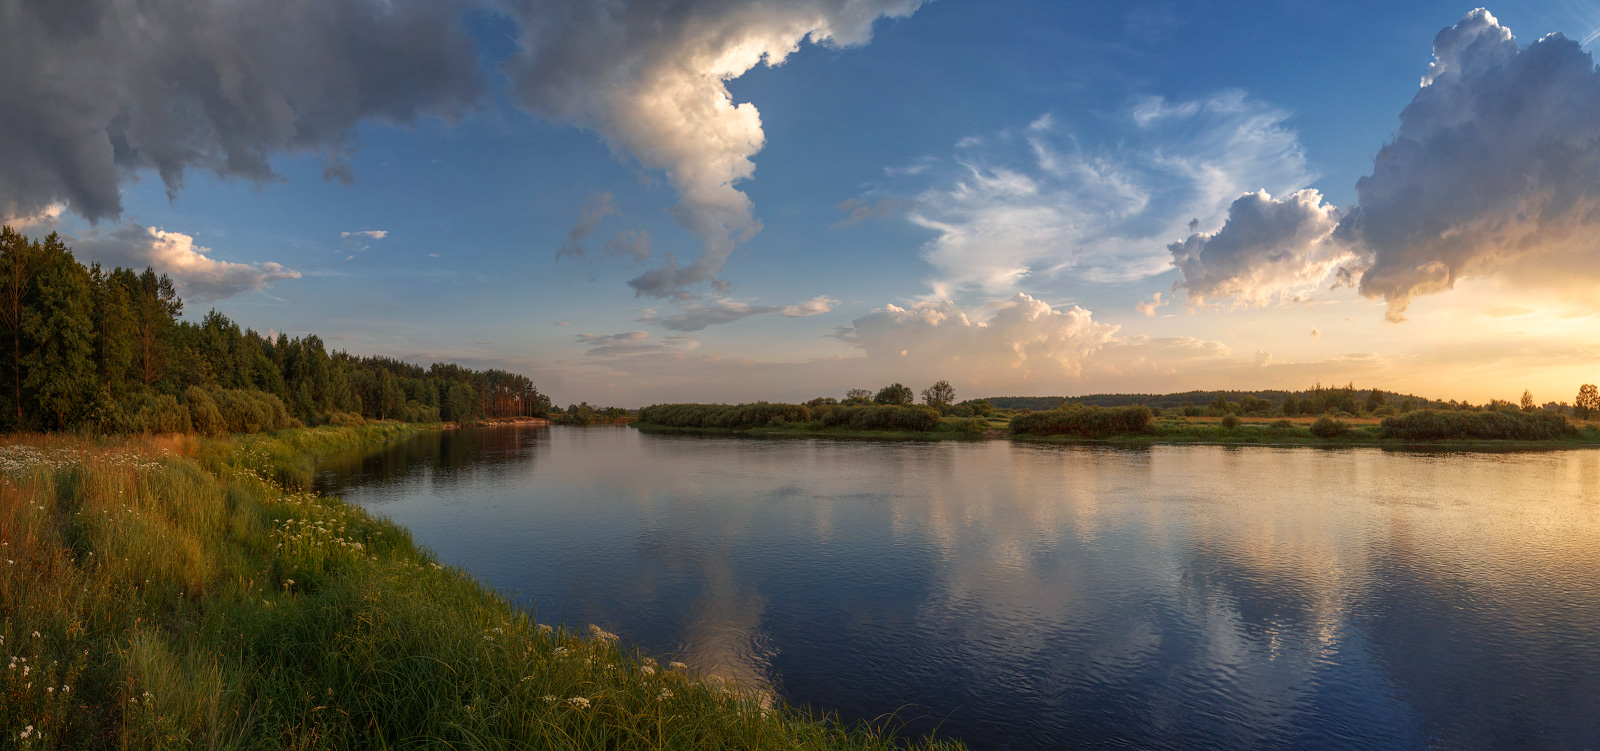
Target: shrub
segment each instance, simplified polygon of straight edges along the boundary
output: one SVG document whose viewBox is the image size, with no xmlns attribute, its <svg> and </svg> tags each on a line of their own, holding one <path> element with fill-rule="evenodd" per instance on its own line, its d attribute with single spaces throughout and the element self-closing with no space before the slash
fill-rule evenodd
<svg viewBox="0 0 1600 751">
<path fill-rule="evenodd" d="M 1334 438 L 1342 436 L 1349 432 L 1349 427 L 1346 423 L 1324 414 L 1316 420 L 1310 428 L 1311 434 L 1323 438 Z"/>
<path fill-rule="evenodd" d="M 980 436 L 986 433 L 988 424 L 987 420 L 982 418 L 957 418 L 943 421 L 939 426 L 938 430 Z"/>
<path fill-rule="evenodd" d="M 184 403 L 189 412 L 193 431 L 208 435 L 218 435 L 228 432 L 228 426 L 211 395 L 203 387 L 191 386 L 184 391 Z"/>
<path fill-rule="evenodd" d="M 636 422 L 672 427 L 745 429 L 791 423 L 809 422 L 812 418 L 811 410 L 805 405 L 758 402 L 752 404 L 734 405 L 706 404 L 673 404 L 653 405 L 640 410 Z"/>
<path fill-rule="evenodd" d="M 1022 414 L 1013 417 L 1010 423 L 1010 433 L 1017 435 L 1070 435 L 1093 438 L 1106 437 L 1122 434 L 1145 432 L 1153 418 L 1151 411 L 1143 406 L 1113 407 L 1094 407 L 1078 405 L 1069 405 L 1059 409 Z"/>
<path fill-rule="evenodd" d="M 1272 423 L 1269 427 L 1274 430 L 1285 431 L 1295 429 L 1295 423 L 1286 418 L 1284 419 L 1280 419 Z"/>
<path fill-rule="evenodd" d="M 327 415 L 327 423 L 332 426 L 337 427 L 358 427 L 366 425 L 365 419 L 359 414 L 347 412 L 335 412 Z"/>
<path fill-rule="evenodd" d="M 128 422 L 129 432 L 152 434 L 163 433 L 191 433 L 192 425 L 189 411 L 172 396 L 164 395 L 148 395 L 144 397 Z"/>
<path fill-rule="evenodd" d="M 1460 439 L 1495 440 L 1549 440 L 1577 437 L 1580 432 L 1563 415 L 1543 412 L 1499 411 L 1464 412 L 1454 411 L 1420 410 L 1386 418 L 1381 422 L 1380 437 L 1410 440 L 1437 440 Z"/>
<path fill-rule="evenodd" d="M 298 424 L 289 414 L 284 404 L 277 396 L 253 389 L 224 389 L 214 387 L 206 390 L 219 412 L 228 432 L 237 433 L 273 432 L 293 427 Z"/>
<path fill-rule="evenodd" d="M 1231 431 L 1238 427 L 1241 421 L 1235 414 L 1228 414 L 1222 418 L 1221 423 L 1223 428 Z"/>
<path fill-rule="evenodd" d="M 937 409 L 925 406 L 878 405 L 872 406 L 839 408 L 825 416 L 822 422 L 825 427 L 845 427 L 856 430 L 894 430 L 920 432 L 934 430 L 940 426 L 940 416 Z"/>
</svg>

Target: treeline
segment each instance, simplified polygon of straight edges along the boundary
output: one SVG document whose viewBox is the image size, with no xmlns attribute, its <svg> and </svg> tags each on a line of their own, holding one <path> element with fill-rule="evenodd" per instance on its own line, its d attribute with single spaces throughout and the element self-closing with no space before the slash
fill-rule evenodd
<svg viewBox="0 0 1600 751">
<path fill-rule="evenodd" d="M 477 371 L 448 363 L 424 367 L 386 357 L 362 357 L 328 349 L 317 335 L 265 337 L 212 310 L 198 323 L 181 320 L 184 305 L 171 279 L 148 268 L 143 271 L 80 264 L 56 234 L 34 241 L 6 227 L 0 230 L 0 430 L 79 430 L 105 433 L 189 430 L 200 432 L 253 432 L 297 425 L 350 424 L 370 419 L 469 421 L 487 417 L 547 416 L 552 406 L 527 377 L 498 370 Z"/>
<path fill-rule="evenodd" d="M 1331 411 L 1343 411 L 1354 415 L 1371 403 L 1374 409 L 1392 405 L 1396 411 L 1448 406 L 1447 402 L 1437 402 L 1421 396 L 1389 393 L 1376 389 L 1357 389 L 1352 386 L 1326 387 L 1319 385 L 1300 391 L 1278 390 L 1236 391 L 1194 391 L 1166 394 L 1097 394 L 1073 397 L 1056 396 L 1034 397 L 988 397 L 985 401 L 998 410 L 1054 410 L 1070 404 L 1083 406 L 1114 407 L 1141 405 L 1164 411 L 1192 412 L 1191 416 L 1206 415 L 1211 410 L 1232 414 L 1262 415 L 1277 414 L 1320 414 Z"/>
<path fill-rule="evenodd" d="M 1158 417 L 1164 414 L 1217 417 L 1228 415 L 1255 416 L 1310 416 L 1325 415 L 1383 417 L 1423 410 L 1472 412 L 1516 410 L 1573 416 L 1582 419 L 1600 418 L 1600 394 L 1592 384 L 1580 386 L 1573 405 L 1563 401 L 1536 402 L 1531 392 L 1525 391 L 1517 402 L 1495 399 L 1481 405 L 1452 400 L 1436 400 L 1414 395 L 1393 393 L 1374 388 L 1358 389 L 1352 384 L 1341 386 L 1317 386 L 1299 391 L 1270 390 L 1256 391 L 1194 391 L 1170 394 L 1100 394 L 1075 397 L 990 397 L 982 401 L 985 407 L 1004 412 L 1055 410 L 1071 405 L 1105 407 L 1144 405 L 1150 407 Z"/>
<path fill-rule="evenodd" d="M 930 406 L 826 403 L 817 405 L 757 402 L 737 405 L 703 404 L 658 404 L 639 410 L 637 424 L 679 428 L 713 428 L 735 430 L 789 427 L 797 429 L 822 429 L 833 428 L 863 431 L 890 431 L 923 432 L 938 430 L 945 425 L 949 430 L 982 432 L 981 420 L 975 420 L 976 425 L 960 420 L 944 423 L 938 410 Z"/>
</svg>

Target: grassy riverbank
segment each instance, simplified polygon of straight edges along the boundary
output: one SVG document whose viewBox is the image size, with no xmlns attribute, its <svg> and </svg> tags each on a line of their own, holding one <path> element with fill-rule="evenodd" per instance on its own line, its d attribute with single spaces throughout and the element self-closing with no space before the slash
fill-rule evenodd
<svg viewBox="0 0 1600 751">
<path fill-rule="evenodd" d="M 657 434 L 690 434 L 697 435 L 801 438 L 810 437 L 849 439 L 906 440 L 976 440 L 984 438 L 987 430 L 1004 430 L 1004 423 L 988 424 L 946 420 L 933 430 L 913 431 L 884 429 L 860 430 L 842 426 L 826 427 L 818 421 L 748 428 L 688 427 L 635 422 L 630 424 L 642 432 Z"/>
<path fill-rule="evenodd" d="M 1402 438 L 1384 435 L 1380 418 L 1339 418 L 1342 432 L 1336 435 L 1317 435 L 1311 430 L 1317 418 L 1240 418 L 1230 426 L 1222 417 L 1192 417 L 1172 416 L 1150 420 L 1142 430 L 1081 434 L 1040 435 L 1025 433 L 1007 433 L 1010 425 L 1006 419 L 945 418 L 933 430 L 917 431 L 889 430 L 856 430 L 844 426 L 828 427 L 819 420 L 740 428 L 669 426 L 645 422 L 632 425 L 645 433 L 778 438 L 821 438 L 899 440 L 971 440 L 1002 437 L 1025 442 L 1100 444 L 1136 446 L 1159 445 L 1246 445 L 1426 447 L 1470 449 L 1547 449 L 1600 447 L 1600 426 L 1593 421 L 1578 424 L 1575 435 L 1541 440 L 1474 438 L 1470 437 Z"/>
<path fill-rule="evenodd" d="M 313 456 L 418 430 L 392 423 L 353 428 L 324 428 L 236 438 L 164 437 L 98 441 L 60 436 L 15 436 L 0 447 L 0 659 L 0 748 L 179 748 L 734 749 L 889 749 L 897 744 L 878 733 L 839 730 L 751 691 L 733 691 L 672 664 L 657 664 L 619 646 L 617 637 L 595 628 L 573 634 L 536 623 L 465 573 L 442 566 L 403 529 L 338 501 L 305 491 Z"/>
<path fill-rule="evenodd" d="M 1426 440 L 1385 437 L 1379 418 L 1346 418 L 1338 421 L 1344 426 L 1343 434 L 1320 437 L 1311 431 L 1316 418 L 1243 418 L 1230 427 L 1220 418 L 1169 417 L 1155 420 L 1142 432 L 1090 437 L 1067 435 L 1011 435 L 1012 440 L 1052 443 L 1082 443 L 1128 445 L 1257 445 L 1358 446 L 1456 448 L 1527 449 L 1590 448 L 1600 447 L 1600 427 L 1591 423 L 1580 426 L 1576 435 L 1564 438 L 1540 440 L 1445 438 Z"/>
</svg>

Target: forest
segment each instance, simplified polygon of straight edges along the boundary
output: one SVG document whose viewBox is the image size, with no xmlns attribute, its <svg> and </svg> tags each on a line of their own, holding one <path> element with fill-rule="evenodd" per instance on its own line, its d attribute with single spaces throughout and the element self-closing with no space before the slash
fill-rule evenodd
<svg viewBox="0 0 1600 751">
<path fill-rule="evenodd" d="M 81 264 L 56 233 L 35 241 L 6 227 L 0 230 L 0 429 L 9 431 L 156 432 L 255 432 L 299 425 L 358 424 L 369 418 L 421 422 L 548 416 L 552 402 L 527 377 L 499 370 L 478 371 L 447 362 L 423 366 L 381 356 L 357 356 L 329 349 L 318 336 L 265 336 L 212 310 L 197 323 L 182 319 L 184 304 L 172 280 L 147 267 L 144 271 Z"/>
</svg>

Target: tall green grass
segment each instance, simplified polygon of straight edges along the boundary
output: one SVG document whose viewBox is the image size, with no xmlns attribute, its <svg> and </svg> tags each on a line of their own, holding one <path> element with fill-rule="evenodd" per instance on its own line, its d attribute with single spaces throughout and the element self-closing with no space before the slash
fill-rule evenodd
<svg viewBox="0 0 1600 751">
<path fill-rule="evenodd" d="M 890 749 L 902 745 L 881 731 L 841 728 L 774 701 L 768 695 L 703 679 L 677 664 L 660 664 L 621 646 L 617 637 L 595 628 L 575 633 L 537 623 L 465 573 L 442 566 L 401 528 L 333 499 L 304 491 L 308 456 L 358 442 L 394 437 L 409 428 L 383 424 L 351 429 L 324 428 L 236 438 L 138 438 L 108 443 L 60 437 L 23 437 L 0 450 L 0 748 L 251 749 L 441 748 L 464 749 Z M 920 742 L 916 747 L 953 748 L 949 743 Z"/>
</svg>

